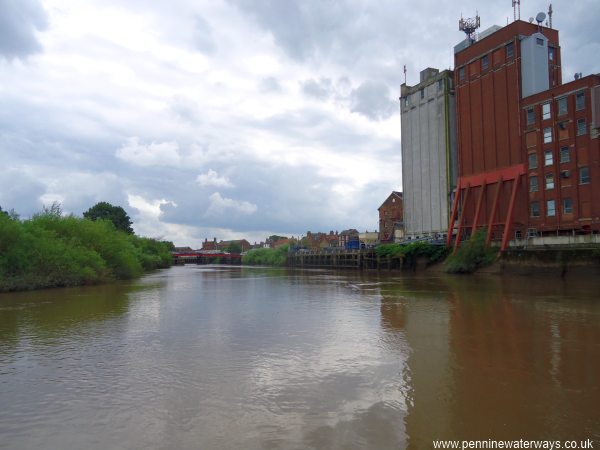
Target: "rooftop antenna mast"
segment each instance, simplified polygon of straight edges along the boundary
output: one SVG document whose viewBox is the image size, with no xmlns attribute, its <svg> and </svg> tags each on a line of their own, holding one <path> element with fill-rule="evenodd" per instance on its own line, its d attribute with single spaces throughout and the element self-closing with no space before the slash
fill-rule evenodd
<svg viewBox="0 0 600 450">
<path fill-rule="evenodd" d="M 520 0 L 512 0 L 512 2 L 514 13 L 514 21 L 516 21 L 517 19 L 517 11 L 518 13 L 518 20 L 521 20 L 520 19 Z"/>
<path fill-rule="evenodd" d="M 406 86 L 407 80 L 407 69 L 405 64 L 403 68 L 404 76 L 404 83 Z"/>
<path fill-rule="evenodd" d="M 471 18 L 463 19 L 461 14 L 461 18 L 459 21 L 459 30 L 464 32 L 467 36 L 469 43 L 473 43 L 475 40 L 475 30 L 480 27 L 480 17 L 476 11 L 476 18 Z"/>
<path fill-rule="evenodd" d="M 552 28 L 552 16 L 553 12 L 552 5 L 550 2 L 548 12 L 549 24 L 549 28 Z"/>
</svg>

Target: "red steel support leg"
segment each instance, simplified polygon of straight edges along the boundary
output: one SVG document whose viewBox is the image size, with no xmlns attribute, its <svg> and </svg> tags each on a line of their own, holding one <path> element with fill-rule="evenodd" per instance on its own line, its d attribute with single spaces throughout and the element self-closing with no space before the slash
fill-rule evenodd
<svg viewBox="0 0 600 450">
<path fill-rule="evenodd" d="M 455 196 L 448 229 L 448 234 L 447 238 L 446 247 L 450 247 L 451 244 L 452 234 L 454 228 L 454 224 L 456 217 L 460 195 L 461 188 L 460 184 L 460 180 L 459 178 L 455 192 Z"/>
<path fill-rule="evenodd" d="M 503 183 L 503 178 L 504 177 L 500 176 L 497 183 L 497 188 L 492 208 L 491 215 L 489 221 L 488 231 L 486 241 L 486 245 L 490 245 L 492 234 L 493 228 L 493 224 L 496 216 L 496 212 L 498 204 L 500 194 Z"/>
<path fill-rule="evenodd" d="M 486 183 L 482 183 L 481 189 L 478 200 L 472 228 L 472 233 L 471 231 L 472 236 L 477 230 L 477 227 L 484 195 L 487 185 Z"/>
<path fill-rule="evenodd" d="M 463 206 L 460 217 L 458 227 L 456 240 L 455 241 L 454 252 L 457 250 L 460 244 L 461 235 L 464 221 L 465 213 L 467 208 L 467 204 L 470 190 L 470 183 L 467 183 L 464 200 L 463 201 Z"/>
<path fill-rule="evenodd" d="M 517 176 L 513 182 L 513 187 L 511 197 L 507 214 L 505 226 L 504 233 L 501 246 L 501 251 L 505 250 L 508 244 L 510 229 L 511 231 L 512 220 L 515 204 L 516 196 L 520 179 L 520 176 Z"/>
</svg>

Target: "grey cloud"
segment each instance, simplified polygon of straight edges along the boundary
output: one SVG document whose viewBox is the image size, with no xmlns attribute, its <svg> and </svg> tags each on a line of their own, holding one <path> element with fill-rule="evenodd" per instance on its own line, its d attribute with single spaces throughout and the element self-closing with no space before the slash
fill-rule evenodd
<svg viewBox="0 0 600 450">
<path fill-rule="evenodd" d="M 352 112 L 357 112 L 373 120 L 380 120 L 389 118 L 394 114 L 397 108 L 396 103 L 392 100 L 388 86 L 384 82 L 368 81 L 363 83 L 351 93 L 351 108 Z"/>
<path fill-rule="evenodd" d="M 44 31 L 47 27 L 47 16 L 45 11 L 37 0 L 0 0 L 0 55 L 7 59 L 24 58 L 32 54 L 40 52 L 42 49 L 41 45 L 36 36 L 36 31 Z"/>
<path fill-rule="evenodd" d="M 259 86 L 260 91 L 264 93 L 278 93 L 282 91 L 282 88 L 278 80 L 274 77 L 266 77 L 261 80 Z"/>
<path fill-rule="evenodd" d="M 305 81 L 301 83 L 301 90 L 305 95 L 319 99 L 327 99 L 332 96 L 333 91 L 333 87 L 331 79 L 327 78 L 321 78 L 320 80 L 310 79 Z"/>
<path fill-rule="evenodd" d="M 205 54 L 210 55 L 215 53 L 217 47 L 212 35 L 212 29 L 202 16 L 196 15 L 194 18 L 194 25 L 193 42 L 196 49 Z"/>
</svg>

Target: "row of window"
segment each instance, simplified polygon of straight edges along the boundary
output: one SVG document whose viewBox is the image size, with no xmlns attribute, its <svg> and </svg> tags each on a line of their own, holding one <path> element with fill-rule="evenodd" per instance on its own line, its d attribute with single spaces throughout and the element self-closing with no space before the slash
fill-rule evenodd
<svg viewBox="0 0 600 450">
<path fill-rule="evenodd" d="M 590 182 L 589 167 L 580 167 L 579 170 L 579 184 L 589 184 Z M 548 173 L 544 175 L 545 183 L 545 189 L 547 190 L 554 189 L 555 185 L 554 174 Z M 529 192 L 538 192 L 539 188 L 537 176 L 529 176 Z M 561 172 L 561 178 L 569 178 L 571 173 L 567 170 Z"/>
<path fill-rule="evenodd" d="M 565 146 L 560 148 L 560 163 L 567 163 L 571 161 L 571 151 L 570 147 Z M 529 153 L 528 156 L 528 166 L 529 170 L 536 169 L 538 166 L 538 162 L 537 153 Z M 544 166 L 550 166 L 554 164 L 553 151 L 551 150 L 545 150 L 544 153 Z"/>
<path fill-rule="evenodd" d="M 559 157 L 559 161 L 561 164 L 571 162 L 571 150 L 569 146 L 565 146 L 560 148 Z M 538 168 L 538 157 L 537 153 L 528 153 L 528 169 L 531 170 Z M 545 150 L 544 153 L 544 167 L 550 166 L 554 164 L 553 150 Z"/>
<path fill-rule="evenodd" d="M 557 113 L 559 117 L 568 114 L 568 96 L 557 98 Z M 585 109 L 585 93 L 582 89 L 575 94 L 575 109 L 578 111 Z M 546 102 L 541 105 L 541 116 L 542 120 L 546 120 L 551 119 L 552 115 L 550 102 Z M 527 119 L 527 125 L 535 124 L 536 120 L 536 110 L 535 105 L 526 109 Z"/>
<path fill-rule="evenodd" d="M 556 217 L 556 204 L 555 200 L 546 200 L 546 217 Z M 569 214 L 573 213 L 573 202 L 571 198 L 567 198 L 562 200 L 562 208 L 563 214 Z M 541 213 L 540 206 L 540 202 L 535 201 L 530 203 L 530 216 L 534 218 L 540 217 Z"/>
<path fill-rule="evenodd" d="M 442 92 L 444 89 L 444 79 L 439 79 L 437 82 L 437 92 Z M 404 105 L 406 106 L 410 106 L 411 104 L 411 95 L 407 95 L 404 100 Z M 421 100 L 425 99 L 425 88 L 421 88 L 419 91 L 419 96 Z"/>
<path fill-rule="evenodd" d="M 507 60 L 514 58 L 514 44 L 515 43 L 511 42 L 505 45 L 505 56 Z M 489 61 L 489 55 L 485 55 L 480 58 L 481 70 L 484 71 L 488 70 L 490 66 Z M 459 81 L 464 81 L 466 73 L 466 66 L 459 67 Z"/>
</svg>

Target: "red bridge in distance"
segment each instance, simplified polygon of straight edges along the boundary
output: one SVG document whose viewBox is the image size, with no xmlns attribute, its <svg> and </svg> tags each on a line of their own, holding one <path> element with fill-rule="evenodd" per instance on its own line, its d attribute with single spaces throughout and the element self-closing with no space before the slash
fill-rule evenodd
<svg viewBox="0 0 600 450">
<path fill-rule="evenodd" d="M 230 264 L 232 265 L 241 264 L 241 254 L 230 253 L 219 251 L 196 251 L 194 252 L 172 252 L 173 264 L 177 265 L 188 264 Z"/>
</svg>

